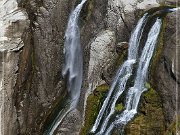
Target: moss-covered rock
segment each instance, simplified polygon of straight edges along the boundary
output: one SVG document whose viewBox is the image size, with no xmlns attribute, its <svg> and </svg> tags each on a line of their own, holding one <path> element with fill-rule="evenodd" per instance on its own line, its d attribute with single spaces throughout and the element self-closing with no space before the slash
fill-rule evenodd
<svg viewBox="0 0 180 135">
<path fill-rule="evenodd" d="M 151 86 L 147 83 L 146 85 L 151 88 L 143 95 L 141 102 L 139 112 L 135 119 L 128 124 L 125 130 L 126 134 L 129 135 L 139 135 L 137 134 L 144 135 L 163 135 L 165 130 L 164 119 L 163 111 L 162 107 L 161 100 L 158 94 L 154 89 L 150 87 Z"/>
<path fill-rule="evenodd" d="M 123 110 L 124 108 L 123 104 L 121 102 L 119 105 L 118 103 L 115 107 L 115 111 L 117 111 L 118 112 Z"/>
<path fill-rule="evenodd" d="M 140 107 L 138 112 L 139 112 L 135 119 L 130 122 L 127 126 L 125 130 L 127 135 L 135 135 L 139 134 L 144 135 L 163 135 L 165 131 L 164 118 L 162 105 L 160 96 L 158 94 L 151 86 L 149 83 L 145 83 L 145 86 L 148 90 L 143 96 L 141 100 Z M 154 86 L 155 86 L 154 77 L 155 72 L 163 50 L 163 35 L 166 25 L 165 21 L 165 17 L 163 15 L 163 23 L 161 31 L 157 45 L 156 50 L 149 68 L 150 68 L 149 76 L 150 78 L 150 83 Z"/>
<path fill-rule="evenodd" d="M 84 125 L 81 130 L 80 135 L 87 135 L 89 131 L 94 123 L 99 112 L 103 102 L 104 96 L 107 92 L 109 88 L 110 87 L 106 84 L 105 84 L 98 86 L 94 91 L 94 93 L 90 94 L 87 99 L 87 102 L 85 114 L 85 121 Z"/>
</svg>

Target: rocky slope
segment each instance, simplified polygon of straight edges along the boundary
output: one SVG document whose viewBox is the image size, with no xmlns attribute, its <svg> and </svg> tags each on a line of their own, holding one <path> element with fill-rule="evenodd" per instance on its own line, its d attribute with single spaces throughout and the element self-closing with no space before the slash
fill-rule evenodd
<svg viewBox="0 0 180 135">
<path fill-rule="evenodd" d="M 38 135 L 42 134 L 43 130 L 52 118 L 50 117 L 53 111 L 66 95 L 65 83 L 61 74 L 64 58 L 63 53 L 64 35 L 69 15 L 73 7 L 80 1 L 72 0 L 8 0 L 0 0 L 0 24 L 1 28 L 0 39 L 0 77 L 2 85 L 0 88 L 1 96 L 0 104 L 1 108 L 1 134 L 6 135 L 14 135 L 19 134 L 32 135 Z M 131 1 L 125 0 L 88 0 L 82 10 L 80 19 L 81 35 L 81 39 L 84 55 L 84 74 L 83 85 L 80 100 L 77 109 L 70 113 L 59 127 L 55 134 L 79 134 L 83 125 L 86 125 L 86 121 L 88 114 L 84 112 L 88 107 L 88 96 L 96 93 L 95 89 L 100 85 L 105 84 L 110 84 L 113 76 L 118 66 L 123 59 L 122 55 L 127 48 L 127 43 L 131 33 L 137 21 L 145 10 L 155 7 L 165 5 L 175 5 L 175 0 L 135 0 Z M 147 112 L 147 116 L 143 114 L 142 126 L 147 121 L 155 114 L 151 114 L 147 106 L 162 103 L 158 109 L 163 112 L 158 114 L 163 116 L 159 121 L 164 124 L 162 128 L 164 132 L 175 119 L 175 111 L 179 112 L 178 101 L 179 71 L 178 64 L 179 40 L 176 40 L 179 32 L 178 29 L 180 25 L 176 22 L 179 15 L 179 10 L 175 13 L 168 14 L 166 18 L 166 25 L 163 34 L 162 46 L 158 52 L 153 69 L 149 77 L 152 86 L 156 91 L 154 95 L 158 99 L 148 99 L 147 104 L 141 105 L 143 111 Z M 139 133 L 147 134 L 139 130 L 134 128 L 130 125 L 127 131 L 131 134 L 135 130 Z M 153 128 L 146 127 L 141 130 L 150 130 L 149 133 L 152 133 Z M 137 125 L 138 115 L 133 124 Z M 153 124 L 152 120 L 149 125 Z"/>
</svg>

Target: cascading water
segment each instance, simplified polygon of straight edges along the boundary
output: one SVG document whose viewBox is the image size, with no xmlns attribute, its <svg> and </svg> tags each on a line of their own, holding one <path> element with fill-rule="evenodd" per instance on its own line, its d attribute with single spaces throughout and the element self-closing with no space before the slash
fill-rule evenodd
<svg viewBox="0 0 180 135">
<path fill-rule="evenodd" d="M 50 128 L 50 129 L 43 134 L 52 135 L 64 118 L 69 112 L 75 108 L 79 100 L 81 87 L 82 83 L 83 71 L 83 59 L 81 46 L 80 41 L 80 32 L 78 24 L 78 20 L 79 18 L 80 12 L 86 0 L 81 0 L 83 1 L 79 4 L 77 6 L 71 14 L 69 18 L 68 24 L 67 27 L 65 34 L 65 43 L 64 47 L 65 61 L 65 65 L 62 73 L 63 75 L 67 80 L 67 88 L 69 97 L 65 103 L 64 108 L 60 111 L 58 115 L 55 119 Z"/>
<path fill-rule="evenodd" d="M 134 116 L 137 112 L 137 108 L 141 95 L 145 90 L 144 84 L 146 79 L 148 69 L 151 58 L 152 57 L 156 42 L 160 31 L 161 21 L 162 20 L 158 19 L 151 29 L 149 33 L 148 38 L 142 53 L 140 60 L 134 85 L 133 87 L 129 89 L 126 100 L 126 109 L 119 115 L 115 118 L 108 128 L 107 127 L 112 116 L 115 112 L 115 106 L 118 99 L 124 91 L 128 80 L 132 74 L 133 64 L 136 63 L 138 50 L 142 33 L 148 17 L 148 14 L 145 14 L 139 21 L 134 31 L 131 36 L 129 43 L 128 58 L 120 67 L 114 79 L 110 89 L 107 97 L 104 102 L 98 115 L 91 131 L 92 133 L 96 133 L 101 121 L 102 125 L 99 132 L 96 134 L 101 135 L 105 135 L 103 134 L 109 135 L 113 129 L 117 125 L 126 125 Z M 80 42 L 80 32 L 78 24 L 78 20 L 80 12 L 86 0 L 82 0 L 82 1 L 75 9 L 71 14 L 69 19 L 68 24 L 65 35 L 65 46 L 64 50 L 65 56 L 65 65 L 62 73 L 67 79 L 67 88 L 69 96 L 67 100 L 65 101 L 63 109 L 60 111 L 48 130 L 43 135 L 52 135 L 58 126 L 69 112 L 75 108 L 79 100 L 81 85 L 82 85 L 83 63 L 82 52 Z M 179 8 L 169 9 L 168 12 L 172 12 L 178 10 Z M 104 114 L 108 111 L 108 115 Z"/>
<path fill-rule="evenodd" d="M 73 106 L 76 106 L 77 103 L 80 95 L 80 91 L 82 83 L 83 66 L 83 62 L 82 51 L 80 43 L 80 32 L 78 24 L 78 20 L 80 12 L 86 0 L 82 0 L 82 1 L 75 9 L 70 16 L 68 23 L 68 24 L 65 35 L 65 46 L 64 50 L 65 56 L 65 65 L 62 74 L 67 77 L 67 82 L 68 92 L 73 102 Z"/>
<path fill-rule="evenodd" d="M 167 9 L 169 13 L 170 12 L 174 12 L 178 10 L 180 10 L 180 7 L 175 8 Z"/>
<path fill-rule="evenodd" d="M 126 108 L 120 115 L 116 117 L 116 119 L 110 126 L 107 130 L 105 134 L 108 135 L 110 134 L 114 127 L 114 126 L 118 125 L 123 126 L 127 124 L 134 116 L 137 112 L 137 109 L 141 94 L 146 90 L 145 86 L 144 86 L 147 76 L 148 69 L 150 61 L 152 57 L 157 40 L 160 32 L 162 22 L 161 19 L 157 19 L 155 23 L 152 27 L 148 35 L 148 37 L 145 45 L 141 55 L 137 71 L 137 74 L 135 79 L 134 86 L 130 88 L 127 95 L 126 104 Z"/>
<path fill-rule="evenodd" d="M 128 60 L 124 62 L 122 66 L 120 67 L 112 84 L 107 97 L 104 102 L 94 124 L 92 129 L 91 130 L 92 133 L 95 133 L 100 123 L 105 112 L 105 110 L 110 109 L 110 111 L 107 117 L 104 119 L 103 124 L 101 127 L 101 129 L 100 134 L 104 132 L 106 128 L 110 118 L 114 113 L 115 111 L 115 106 L 116 102 L 121 94 L 122 94 L 125 88 L 127 81 L 131 75 L 132 73 L 132 69 L 133 65 L 136 61 L 137 54 L 138 50 L 139 44 L 144 26 L 148 17 L 148 16 L 146 13 L 139 21 L 130 39 L 128 56 Z M 116 94 L 113 94 L 114 93 Z"/>
</svg>

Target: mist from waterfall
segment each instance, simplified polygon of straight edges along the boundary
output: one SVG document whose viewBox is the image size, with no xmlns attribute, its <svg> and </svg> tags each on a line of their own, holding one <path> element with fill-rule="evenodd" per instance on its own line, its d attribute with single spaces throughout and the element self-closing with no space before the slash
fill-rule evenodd
<svg viewBox="0 0 180 135">
<path fill-rule="evenodd" d="M 115 121 L 111 123 L 109 127 L 105 133 L 105 135 L 109 135 L 112 131 L 114 127 L 118 125 L 123 127 L 125 125 L 132 119 L 137 112 L 137 109 L 141 94 L 145 91 L 146 91 L 145 84 L 145 82 L 147 78 L 148 69 L 150 62 L 151 58 L 152 58 L 155 47 L 155 46 L 157 42 L 161 27 L 162 23 L 162 20 L 158 18 L 150 30 L 149 34 L 148 32 L 148 37 L 142 52 L 139 63 L 137 71 L 135 80 L 134 85 L 133 87 L 129 88 L 126 98 L 126 102 L 125 109 L 121 114 L 117 115 Z"/>
<path fill-rule="evenodd" d="M 125 88 L 127 81 L 132 74 L 132 71 L 133 65 L 136 61 L 139 45 L 142 33 L 143 30 L 146 23 L 147 17 L 148 19 L 148 14 L 145 14 L 138 22 L 138 23 L 134 31 L 131 36 L 129 43 L 129 46 L 128 59 L 119 67 L 118 72 L 117 72 L 112 84 L 107 97 L 104 102 L 99 113 L 93 126 L 91 130 L 92 133 L 95 133 L 97 129 L 100 125 L 100 121 L 101 122 L 103 123 L 99 134 L 101 134 L 104 132 L 111 117 L 114 114 L 115 110 L 115 105 L 118 99 L 125 89 Z M 108 116 L 105 116 L 104 120 L 103 118 L 106 110 L 110 110 Z"/>
<path fill-rule="evenodd" d="M 43 134 L 46 135 L 52 135 L 62 121 L 71 110 L 75 109 L 76 106 L 79 100 L 82 83 L 83 71 L 83 56 L 80 41 L 80 31 L 78 23 L 80 13 L 83 6 L 86 1 L 87 0 L 82 0 L 80 4 L 77 5 L 77 6 L 70 15 L 67 27 L 65 34 L 64 53 L 65 57 L 65 62 L 64 67 L 62 73 L 67 82 L 66 82 L 68 94 L 68 97 L 64 103 L 62 110 L 60 110 L 58 115 L 53 122 L 50 128 L 47 132 Z"/>
</svg>

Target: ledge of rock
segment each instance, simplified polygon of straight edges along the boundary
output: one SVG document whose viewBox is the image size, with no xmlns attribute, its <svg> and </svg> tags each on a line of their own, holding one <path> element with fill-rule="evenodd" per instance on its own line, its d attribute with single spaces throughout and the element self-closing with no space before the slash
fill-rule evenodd
<svg viewBox="0 0 180 135">
<path fill-rule="evenodd" d="M 124 50 L 128 49 L 128 42 L 121 42 L 116 45 L 116 49 L 117 53 L 122 52 Z"/>
<path fill-rule="evenodd" d="M 160 6 L 160 4 L 155 0 L 145 0 L 142 2 L 137 4 L 137 9 L 140 9 L 147 10 L 151 8 Z"/>
<path fill-rule="evenodd" d="M 94 90 L 96 87 L 97 86 L 101 84 L 103 80 L 101 79 L 101 75 L 104 67 L 114 59 L 116 58 L 114 51 L 115 53 L 115 44 L 116 40 L 114 31 L 106 30 L 102 32 L 98 34 L 96 38 L 91 42 L 90 57 L 88 73 L 89 79 L 89 81 L 90 85 L 93 81 L 93 86 L 90 91 Z"/>
</svg>

